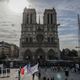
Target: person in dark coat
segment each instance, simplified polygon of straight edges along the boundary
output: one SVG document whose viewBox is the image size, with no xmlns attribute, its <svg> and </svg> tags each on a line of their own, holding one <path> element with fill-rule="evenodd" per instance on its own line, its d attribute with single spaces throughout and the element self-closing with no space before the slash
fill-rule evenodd
<svg viewBox="0 0 80 80">
<path fill-rule="evenodd" d="M 43 77 L 43 80 L 46 80 L 46 77 Z"/>
<path fill-rule="evenodd" d="M 66 77 L 65 80 L 68 80 Z"/>
<path fill-rule="evenodd" d="M 54 80 L 54 77 L 52 77 L 51 80 Z"/>
<path fill-rule="evenodd" d="M 41 73 L 39 71 L 38 75 L 38 79 L 40 80 L 41 76 Z"/>
<path fill-rule="evenodd" d="M 65 76 L 68 77 L 69 75 L 69 71 L 67 67 L 65 71 Z"/>
<path fill-rule="evenodd" d="M 49 78 L 46 79 L 49 80 Z"/>
<path fill-rule="evenodd" d="M 32 76 L 32 80 L 34 80 L 35 74 L 33 72 Z"/>
</svg>

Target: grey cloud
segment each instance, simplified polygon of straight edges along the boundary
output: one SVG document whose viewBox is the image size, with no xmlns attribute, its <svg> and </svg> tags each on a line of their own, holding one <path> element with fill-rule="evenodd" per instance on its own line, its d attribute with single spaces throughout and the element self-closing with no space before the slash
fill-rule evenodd
<svg viewBox="0 0 80 80">
<path fill-rule="evenodd" d="M 51 6 L 56 6 L 57 8 L 57 5 L 59 9 L 59 5 L 60 6 L 64 6 L 64 8 L 68 8 L 69 7 L 70 9 L 71 6 L 75 6 L 75 7 L 79 5 L 76 5 L 80 3 L 80 1 L 78 0 L 55 0 L 57 1 L 53 0 L 26 0 L 29 2 L 36 5 L 37 4 L 42 4 L 40 5 L 48 4 L 49 6 L 53 5 Z M 60 8 L 61 8 L 62 7 L 60 7 Z"/>
<path fill-rule="evenodd" d="M 1 34 L 0 37 L 0 41 L 2 39 L 11 41 L 11 40 L 15 41 L 13 40 L 19 40 L 18 36 L 17 38 L 16 35 L 12 34 L 14 35 L 9 34 L 5 35 L 7 34 Z"/>
<path fill-rule="evenodd" d="M 3 28 L 2 30 L 0 27 L 0 33 L 14 33 L 14 31 L 6 29 Z"/>
<path fill-rule="evenodd" d="M 9 0 L 8 0 L 0 0 L 0 2 L 6 2 L 4 1 L 9 2 Z"/>
</svg>

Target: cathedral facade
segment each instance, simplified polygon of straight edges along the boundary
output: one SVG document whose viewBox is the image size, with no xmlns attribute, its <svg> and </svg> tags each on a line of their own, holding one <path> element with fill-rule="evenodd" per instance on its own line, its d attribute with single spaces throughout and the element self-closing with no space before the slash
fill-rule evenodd
<svg viewBox="0 0 80 80">
<path fill-rule="evenodd" d="M 57 16 L 56 10 L 54 8 L 52 9 L 45 9 L 43 16 L 43 24 L 40 24 L 40 20 L 39 23 L 37 23 L 36 18 L 36 10 L 34 9 L 25 8 L 23 14 L 23 21 L 21 27 L 21 31 L 20 46 L 20 57 L 24 60 L 28 60 L 30 61 L 37 60 L 35 61 L 40 60 L 50 60 L 57 59 L 59 56 L 59 44 L 58 31 Z"/>
</svg>

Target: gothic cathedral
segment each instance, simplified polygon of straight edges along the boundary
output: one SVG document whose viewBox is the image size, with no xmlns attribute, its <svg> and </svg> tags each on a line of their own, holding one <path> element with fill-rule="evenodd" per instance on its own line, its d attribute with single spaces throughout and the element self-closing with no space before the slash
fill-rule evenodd
<svg viewBox="0 0 80 80">
<path fill-rule="evenodd" d="M 23 21 L 21 27 L 21 31 L 20 46 L 20 58 L 21 56 L 23 60 L 30 61 L 32 61 L 36 60 L 34 61 L 52 60 L 57 59 L 59 56 L 59 44 L 58 31 L 57 16 L 56 10 L 54 8 L 52 9 L 45 9 L 43 16 L 43 23 L 42 25 L 39 20 L 39 23 L 37 23 L 36 16 L 36 10 L 34 9 L 29 8 L 25 8 L 23 14 Z"/>
</svg>

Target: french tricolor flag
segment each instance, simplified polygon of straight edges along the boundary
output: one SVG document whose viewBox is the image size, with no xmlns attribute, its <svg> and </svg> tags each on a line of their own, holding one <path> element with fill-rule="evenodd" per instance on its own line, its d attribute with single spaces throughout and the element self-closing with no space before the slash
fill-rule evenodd
<svg viewBox="0 0 80 80">
<path fill-rule="evenodd" d="M 26 65 L 20 69 L 20 73 L 22 77 L 23 77 L 26 72 L 28 74 L 31 67 L 30 68 L 30 64 L 29 64 L 27 65 Z"/>
<path fill-rule="evenodd" d="M 31 75 L 38 71 L 38 64 L 36 64 L 36 65 L 31 67 L 29 63 L 28 65 L 26 65 L 20 69 L 20 78 L 25 78 L 24 77 L 24 75 L 27 76 L 25 75 L 31 74 Z M 20 80 L 21 80 L 22 79 L 20 79 Z"/>
</svg>

